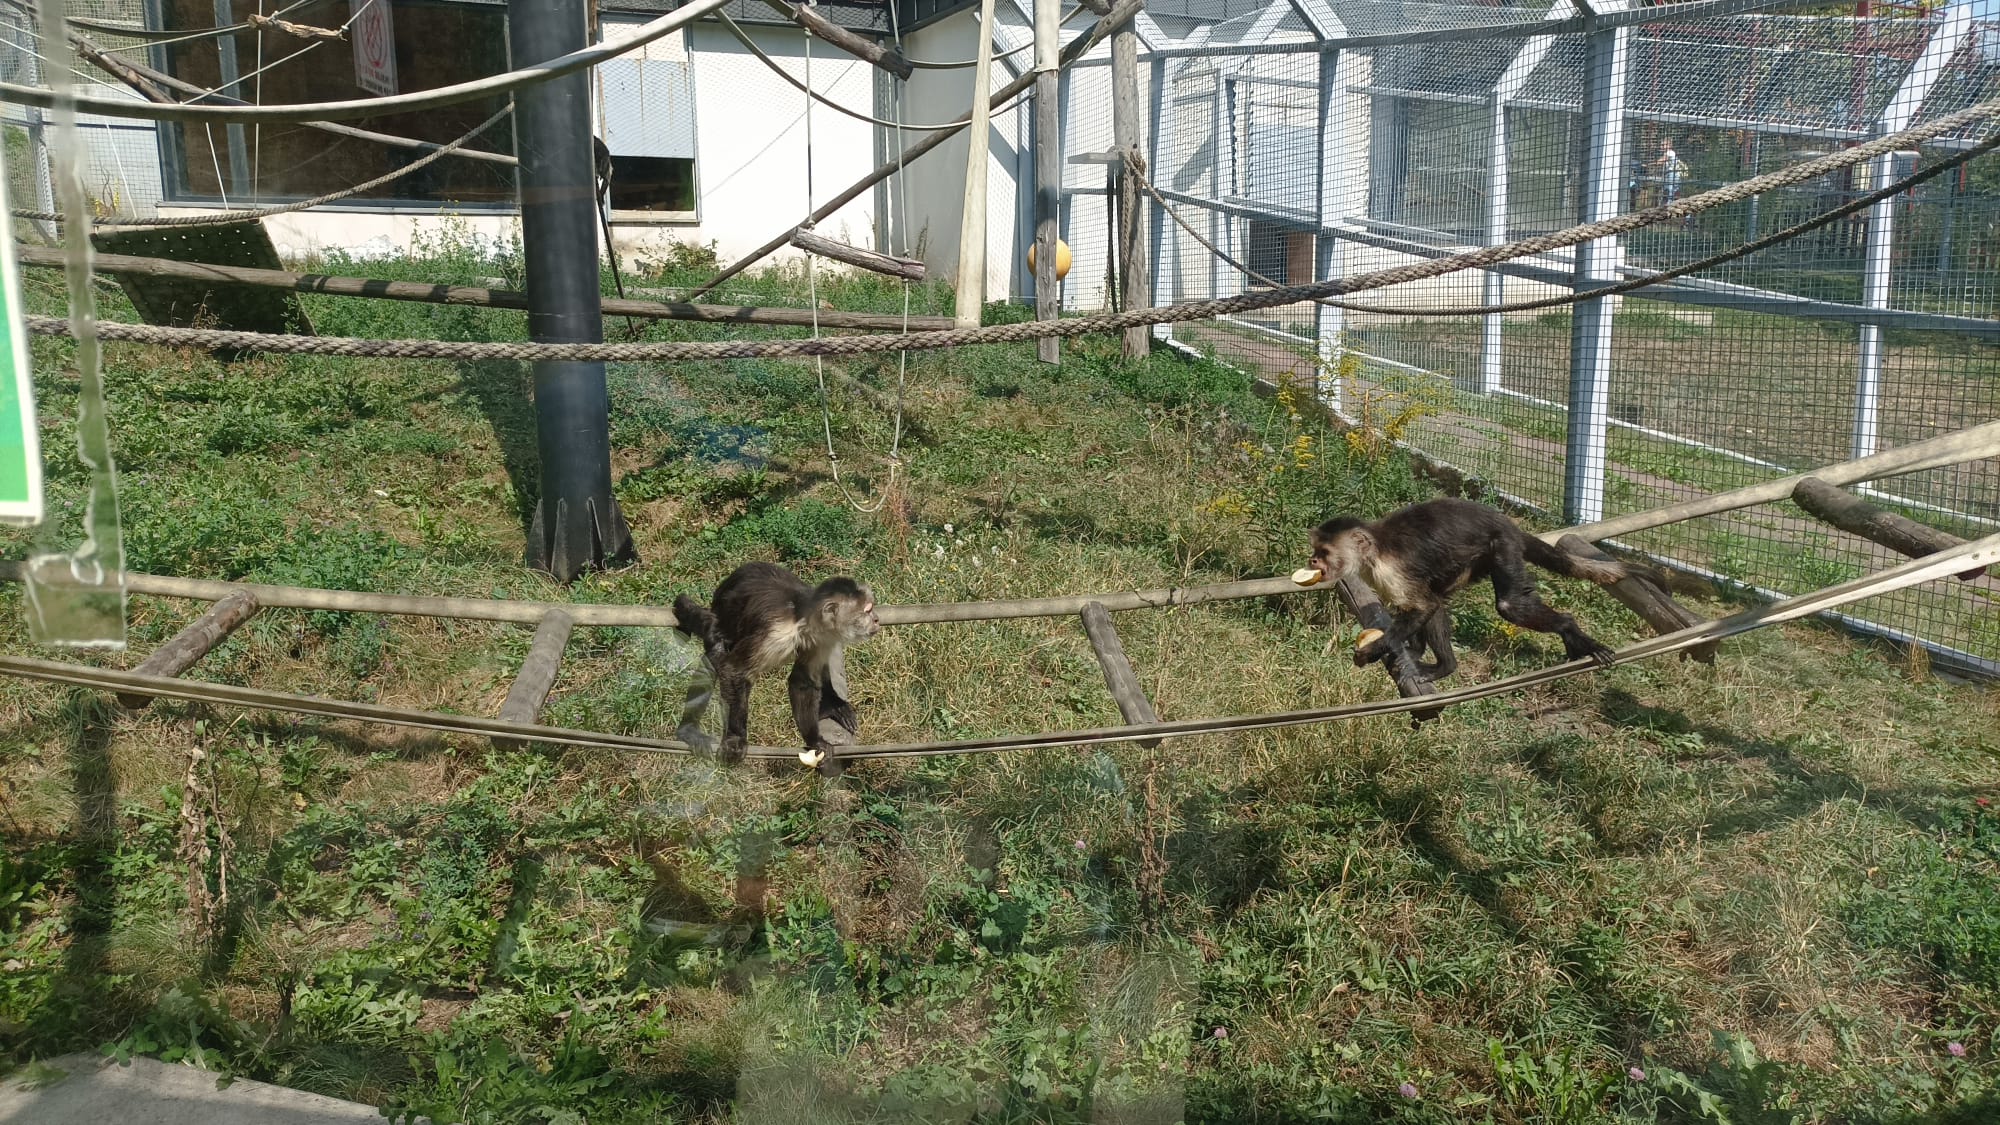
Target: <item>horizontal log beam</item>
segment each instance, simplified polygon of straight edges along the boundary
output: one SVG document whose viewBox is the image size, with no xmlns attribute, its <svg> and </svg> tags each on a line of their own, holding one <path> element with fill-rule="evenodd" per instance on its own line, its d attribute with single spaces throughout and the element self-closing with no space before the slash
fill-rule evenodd
<svg viewBox="0 0 2000 1125">
<path fill-rule="evenodd" d="M 794 231 L 791 237 L 792 244 L 802 250 L 874 272 L 915 282 L 921 282 L 925 276 L 925 265 L 921 261 L 887 255 L 854 247 L 802 228 Z"/>
<path fill-rule="evenodd" d="M 1807 477 L 1797 483 L 1790 498 L 1803 510 L 1828 524 L 1911 558 L 1923 557 L 1961 545 L 1965 540 L 1877 507 L 1855 495 L 1815 477 Z M 1970 581 L 1985 575 L 1985 567 L 1957 574 L 1960 581 Z"/>
<path fill-rule="evenodd" d="M 101 273 L 240 285 L 343 296 L 524 311 L 528 308 L 526 293 L 510 290 L 296 273 L 289 271 L 102 253 L 93 255 L 92 267 Z M 912 315 L 907 321 L 899 314 L 875 314 L 744 305 L 716 305 L 603 298 L 600 308 L 604 316 L 793 327 L 899 332 L 947 329 L 953 324 L 950 317 Z M 19 244 L 16 251 L 22 265 L 50 269 L 64 268 L 63 254 L 59 249 Z"/>
</svg>

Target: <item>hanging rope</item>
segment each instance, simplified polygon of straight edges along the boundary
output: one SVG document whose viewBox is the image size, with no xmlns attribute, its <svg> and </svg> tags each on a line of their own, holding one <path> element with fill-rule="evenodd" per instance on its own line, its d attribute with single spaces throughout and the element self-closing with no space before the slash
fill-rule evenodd
<svg viewBox="0 0 2000 1125">
<path fill-rule="evenodd" d="M 840 461 L 831 430 L 831 413 L 823 356 L 814 356 L 825 449 L 833 483 L 845 501 L 858 512 L 871 515 L 882 510 L 893 493 L 900 467 L 900 443 L 903 425 L 903 397 L 900 373 L 888 477 L 872 506 L 856 498 L 842 479 Z M 805 30 L 804 64 L 806 100 L 804 114 L 806 146 L 806 211 L 810 215 L 814 208 L 814 167 L 815 163 L 814 120 L 813 54 L 812 47 L 815 36 L 809 28 Z M 816 254 L 805 250 L 805 270 L 808 283 L 808 305 L 812 314 L 812 337 L 820 338 L 819 309 L 816 282 Z M 903 333 L 907 335 L 910 309 L 909 281 L 904 281 Z M 901 85 L 898 79 L 897 114 L 901 114 Z M 816 8 L 817 0 L 804 0 L 808 6 Z"/>
<path fill-rule="evenodd" d="M 274 353 L 466 360 L 500 359 L 647 362 L 860 354 L 1070 337 L 1134 327 L 1190 321 L 1344 295 L 1492 265 L 1699 214 L 1710 209 L 1822 176 L 2000 115 L 2000 99 L 1991 99 L 1951 114 L 1789 167 L 1648 209 L 1488 247 L 1351 276 L 1239 295 L 1087 317 L 901 334 L 812 339 L 610 344 L 548 344 L 323 337 L 111 323 L 98 326 L 103 339 L 175 346 Z M 30 315 L 23 321 L 37 335 L 64 335 L 64 320 Z"/>
<path fill-rule="evenodd" d="M 129 222 L 92 222 L 93 227 L 139 230 L 208 226 L 248 222 L 309 209 L 354 196 L 413 173 L 456 151 L 508 115 L 512 108 L 510 104 L 455 140 L 398 169 L 345 189 L 292 203 L 253 210 L 238 210 L 216 215 L 172 216 Z M 61 223 L 68 222 L 62 214 L 15 209 L 12 214 L 18 218 Z"/>
</svg>

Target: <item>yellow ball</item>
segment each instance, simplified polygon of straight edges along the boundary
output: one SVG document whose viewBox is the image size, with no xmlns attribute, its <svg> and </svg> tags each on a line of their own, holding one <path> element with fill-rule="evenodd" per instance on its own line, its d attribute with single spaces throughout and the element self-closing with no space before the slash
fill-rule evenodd
<svg viewBox="0 0 2000 1125">
<path fill-rule="evenodd" d="M 1072 264 L 1071 252 L 1066 242 L 1058 239 L 1056 243 L 1056 276 L 1058 280 L 1065 278 Z M 1028 269 L 1032 272 L 1036 270 L 1036 245 L 1031 243 L 1027 256 Z"/>
</svg>

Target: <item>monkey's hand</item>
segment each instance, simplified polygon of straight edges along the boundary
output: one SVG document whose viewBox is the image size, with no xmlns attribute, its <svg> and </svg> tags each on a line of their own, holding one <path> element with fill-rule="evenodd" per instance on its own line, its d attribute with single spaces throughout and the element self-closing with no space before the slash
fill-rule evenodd
<svg viewBox="0 0 2000 1125">
<path fill-rule="evenodd" d="M 1386 633 L 1379 630 L 1369 629 L 1361 634 L 1362 640 L 1355 649 L 1353 659 L 1356 667 L 1364 667 L 1386 659 L 1390 654 Z"/>
<path fill-rule="evenodd" d="M 737 764 L 743 762 L 747 755 L 747 741 L 744 737 L 736 735 L 727 735 L 721 740 L 720 751 L 720 757 L 726 764 Z"/>
<path fill-rule="evenodd" d="M 1567 659 L 1589 658 L 1600 667 L 1607 668 L 1614 666 L 1615 655 L 1609 648 L 1593 639 L 1585 637 L 1585 644 L 1573 644 L 1566 641 L 1565 646 Z"/>
<path fill-rule="evenodd" d="M 693 725 L 684 725 L 676 729 L 675 736 L 697 754 L 706 754 L 715 752 L 717 748 L 717 740 Z"/>
</svg>

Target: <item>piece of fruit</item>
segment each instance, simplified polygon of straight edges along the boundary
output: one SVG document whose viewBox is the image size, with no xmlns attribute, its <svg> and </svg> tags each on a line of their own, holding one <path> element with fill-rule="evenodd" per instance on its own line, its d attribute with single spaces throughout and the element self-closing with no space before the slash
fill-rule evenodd
<svg viewBox="0 0 2000 1125">
<path fill-rule="evenodd" d="M 1301 586 L 1312 586 L 1323 580 L 1325 574 L 1320 569 L 1308 567 L 1294 571 L 1291 576 L 1293 582 Z"/>
</svg>

